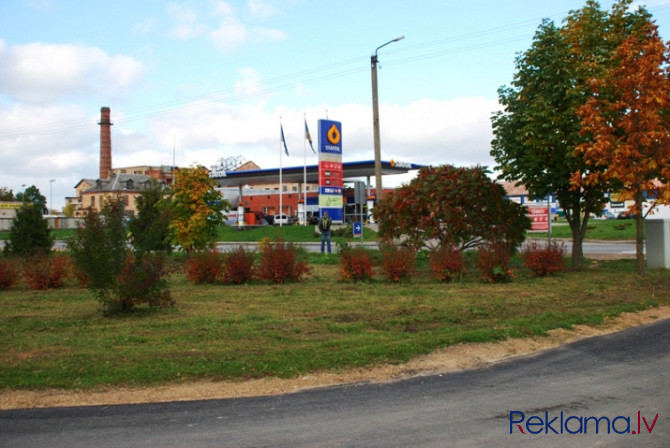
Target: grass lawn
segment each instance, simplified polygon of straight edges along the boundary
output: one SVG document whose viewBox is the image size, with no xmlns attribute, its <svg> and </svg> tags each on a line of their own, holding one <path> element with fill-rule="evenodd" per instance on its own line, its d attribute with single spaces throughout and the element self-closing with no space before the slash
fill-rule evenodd
<svg viewBox="0 0 670 448">
<path fill-rule="evenodd" d="M 314 371 L 333 371 L 383 362 L 398 363 L 450 344 L 499 340 L 528 335 L 541 335 L 551 329 L 585 323 L 598 324 L 606 317 L 670 303 L 670 275 L 665 271 L 649 271 L 645 277 L 635 274 L 634 260 L 591 262 L 586 268 L 546 278 L 532 278 L 518 265 L 514 281 L 507 284 L 482 284 L 474 273 L 468 273 L 462 281 L 449 284 L 439 283 L 422 270 L 407 284 L 389 284 L 378 275 L 374 280 L 357 284 L 339 281 L 337 257 L 312 254 L 309 261 L 314 274 L 301 283 L 281 285 L 255 284 L 238 286 L 189 284 L 177 268 L 169 280 L 176 307 L 165 309 L 140 309 L 132 314 L 114 317 L 104 316 L 98 303 L 87 290 L 71 285 L 58 290 L 33 291 L 21 286 L 0 293 L 0 389 L 90 389 L 103 386 L 155 385 L 204 379 L 219 380 L 228 379 L 239 380 L 271 376 L 292 377 Z"/>
<path fill-rule="evenodd" d="M 630 219 L 621 220 L 617 219 L 605 220 L 598 220 L 590 219 L 587 228 L 586 239 L 607 240 L 635 240 L 635 221 Z M 571 239 L 572 235 L 570 228 L 565 220 L 561 220 L 552 223 L 552 237 Z M 528 236 L 537 237 L 547 237 L 547 232 L 541 233 L 529 233 Z"/>
</svg>

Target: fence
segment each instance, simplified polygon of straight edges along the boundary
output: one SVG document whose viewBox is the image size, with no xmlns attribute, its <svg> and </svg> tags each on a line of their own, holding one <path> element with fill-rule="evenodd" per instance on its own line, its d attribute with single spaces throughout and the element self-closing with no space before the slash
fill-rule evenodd
<svg viewBox="0 0 670 448">
<path fill-rule="evenodd" d="M 49 229 L 75 229 L 79 227 L 83 222 L 83 218 L 53 217 L 46 217 L 49 224 Z M 13 219 L 7 218 L 0 218 L 0 231 L 7 231 L 10 229 Z"/>
</svg>

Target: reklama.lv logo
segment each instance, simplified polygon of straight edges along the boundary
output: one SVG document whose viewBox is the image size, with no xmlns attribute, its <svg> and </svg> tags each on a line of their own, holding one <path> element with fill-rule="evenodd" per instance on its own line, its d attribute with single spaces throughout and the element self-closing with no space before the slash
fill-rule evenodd
<svg viewBox="0 0 670 448">
<path fill-rule="evenodd" d="M 640 435 L 646 430 L 646 434 L 651 434 L 658 419 L 657 413 L 651 422 L 639 411 L 633 417 L 620 415 L 613 418 L 605 416 L 598 417 L 592 416 L 566 416 L 563 411 L 551 418 L 549 411 L 544 411 L 544 416 L 538 415 L 533 415 L 527 418 L 523 411 L 510 411 L 509 416 L 510 423 L 509 430 L 510 434 L 612 434 L 623 434 Z"/>
</svg>

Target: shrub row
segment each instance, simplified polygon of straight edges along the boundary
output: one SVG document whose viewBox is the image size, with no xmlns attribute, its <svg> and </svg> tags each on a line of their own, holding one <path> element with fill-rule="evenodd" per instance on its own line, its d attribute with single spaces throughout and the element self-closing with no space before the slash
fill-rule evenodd
<svg viewBox="0 0 670 448">
<path fill-rule="evenodd" d="M 234 251 L 223 254 L 210 250 L 190 254 L 186 263 L 186 275 L 189 280 L 195 283 L 217 283 L 240 284 L 246 283 L 255 279 L 277 283 L 296 282 L 300 280 L 311 272 L 305 260 L 299 254 L 297 249 L 294 245 L 279 241 L 272 242 L 266 238 L 259 244 L 260 258 L 256 265 L 254 253 L 246 250 L 241 246 Z"/>
<path fill-rule="evenodd" d="M 63 286 L 66 279 L 71 275 L 72 269 L 71 260 L 69 256 L 61 254 L 53 254 L 51 255 L 38 255 L 27 258 L 13 257 L 0 259 L 0 290 L 5 290 L 17 285 L 22 281 L 30 288 L 34 290 L 41 290 L 51 288 L 59 288 Z"/>
<path fill-rule="evenodd" d="M 514 276 L 511 266 L 512 250 L 510 245 L 502 242 L 491 242 L 478 247 L 475 265 L 483 281 L 495 283 L 510 281 Z M 553 243 L 543 246 L 535 241 L 525 246 L 521 256 L 527 269 L 537 276 L 545 276 L 565 269 L 564 257 L 566 252 L 563 244 Z M 415 272 L 416 252 L 407 247 L 387 245 L 382 245 L 381 250 L 381 260 L 380 265 L 387 280 L 394 282 L 408 281 Z M 448 282 L 461 277 L 466 270 L 466 261 L 462 250 L 454 246 L 444 245 L 430 251 L 428 263 L 433 275 L 441 281 Z M 374 278 L 374 265 L 373 258 L 368 250 L 343 246 L 340 251 L 340 280 L 355 282 Z"/>
<path fill-rule="evenodd" d="M 223 254 L 211 250 L 190 254 L 187 260 L 185 272 L 188 279 L 196 283 L 212 283 L 243 284 L 255 279 L 277 283 L 299 281 L 311 271 L 295 246 L 280 241 L 272 242 L 266 240 L 260 243 L 260 258 L 257 264 L 255 253 L 246 250 L 240 246 L 234 251 Z M 128 309 L 139 303 L 164 306 L 171 301 L 166 282 L 167 271 L 165 266 L 166 260 L 164 255 L 144 255 L 140 260 L 128 254 L 118 279 L 118 286 L 114 289 L 122 308 Z M 82 285 L 88 286 L 89 281 L 86 275 L 73 267 L 70 256 L 62 254 L 52 254 L 26 258 L 0 258 L 0 290 L 6 290 L 18 284 L 22 279 L 29 288 L 37 290 L 62 287 L 69 276 L 74 275 Z M 525 245 L 520 255 L 527 269 L 537 276 L 545 276 L 564 270 L 566 249 L 562 243 L 553 242 L 545 245 L 532 241 Z M 476 266 L 483 280 L 491 282 L 507 282 L 514 277 L 510 267 L 511 253 L 509 246 L 501 243 L 493 243 L 479 247 Z M 416 270 L 416 252 L 407 247 L 383 245 L 380 252 L 382 272 L 389 281 L 395 282 L 408 281 Z M 341 280 L 354 282 L 372 279 L 374 275 L 375 258 L 370 251 L 359 247 L 351 248 L 345 245 L 341 247 L 339 272 Z M 434 276 L 442 281 L 449 282 L 465 273 L 466 264 L 462 250 L 452 246 L 442 246 L 429 253 L 429 266 Z"/>
</svg>

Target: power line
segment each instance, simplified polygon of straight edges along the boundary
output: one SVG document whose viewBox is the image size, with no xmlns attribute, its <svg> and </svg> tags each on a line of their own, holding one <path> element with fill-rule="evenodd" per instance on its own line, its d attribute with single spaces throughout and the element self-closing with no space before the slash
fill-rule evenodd
<svg viewBox="0 0 670 448">
<path fill-rule="evenodd" d="M 276 93 L 295 88 L 296 83 L 303 85 L 311 85 L 370 71 L 367 63 L 369 56 L 361 56 L 342 61 L 306 69 L 299 72 L 279 76 L 260 83 L 252 83 L 247 88 L 247 93 L 237 94 L 233 89 L 177 99 L 127 110 L 114 121 L 121 124 L 197 110 L 202 110 L 222 104 L 230 104 Z M 529 35 L 525 33 L 502 38 L 496 36 L 515 31 L 519 31 L 538 24 L 543 19 L 535 19 L 517 22 L 479 31 L 450 36 L 433 41 L 394 48 L 388 56 L 410 54 L 410 56 L 390 60 L 387 65 L 405 64 L 454 54 L 475 52 L 484 49 L 529 39 Z M 59 134 L 90 130 L 92 123 L 97 123 L 97 116 L 89 119 L 76 119 L 55 121 L 23 128 L 17 127 L 0 129 L 0 139 L 18 138 Z M 466 43 L 489 37 L 495 38 L 467 45 L 451 46 L 453 44 L 462 42 Z M 551 20 L 560 17 L 566 17 L 569 11 L 550 15 L 546 18 Z M 670 4 L 647 9 L 651 11 L 670 9 Z M 437 48 L 437 50 L 416 54 L 424 50 Z M 610 2 L 605 8 L 610 8 L 614 2 Z M 447 45 L 446 49 L 438 49 Z"/>
</svg>

